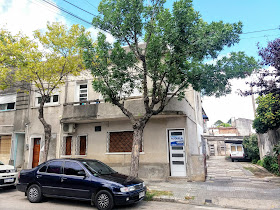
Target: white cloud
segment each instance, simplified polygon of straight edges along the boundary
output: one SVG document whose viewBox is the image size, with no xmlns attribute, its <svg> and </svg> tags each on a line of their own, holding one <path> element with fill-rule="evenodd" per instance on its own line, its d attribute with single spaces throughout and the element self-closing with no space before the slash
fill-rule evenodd
<svg viewBox="0 0 280 210">
<path fill-rule="evenodd" d="M 24 34 L 29 35 L 27 36 L 32 36 L 34 30 L 46 28 L 47 21 L 52 22 L 59 21 L 66 25 L 66 20 L 63 16 L 59 15 L 60 11 L 53 8 L 45 3 L 41 1 L 33 0 L 0 0 L 0 27 L 3 27 L 10 31 L 14 34 L 18 33 L 20 31 Z"/>
<path fill-rule="evenodd" d="M 227 122 L 231 117 L 240 118 L 254 119 L 254 115 L 252 101 L 252 96 L 243 97 L 238 94 L 238 89 L 243 90 L 248 90 L 249 86 L 245 82 L 250 80 L 250 77 L 245 79 L 235 79 L 231 80 L 232 88 L 232 93 L 226 96 L 223 96 L 219 98 L 211 97 L 203 97 L 203 107 L 206 113 L 209 118 L 209 122 L 207 124 L 209 128 L 212 125 L 218 120 L 222 120 L 223 122 Z"/>
<path fill-rule="evenodd" d="M 91 34 L 91 36 L 94 41 L 97 40 L 98 33 L 101 32 L 106 35 L 106 41 L 112 44 L 113 43 L 115 42 L 115 38 L 110 34 L 106 32 L 102 31 L 99 29 L 93 28 L 95 27 L 91 27 L 86 30 L 89 31 Z"/>
</svg>

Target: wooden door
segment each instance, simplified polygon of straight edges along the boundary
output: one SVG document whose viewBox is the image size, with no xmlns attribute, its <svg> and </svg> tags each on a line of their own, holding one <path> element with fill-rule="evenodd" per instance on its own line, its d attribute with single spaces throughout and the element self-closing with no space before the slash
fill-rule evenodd
<svg viewBox="0 0 280 210">
<path fill-rule="evenodd" d="M 86 136 L 80 136 L 80 155 L 86 155 Z"/>
<path fill-rule="evenodd" d="M 32 168 L 36 167 L 36 165 L 37 167 L 39 163 L 40 151 L 40 140 L 42 139 L 38 138 L 34 138 L 34 142 L 33 153 L 33 157 Z"/>
<path fill-rule="evenodd" d="M 71 155 L 71 150 L 72 136 L 67 136 L 66 139 L 66 148 L 65 155 Z"/>
</svg>

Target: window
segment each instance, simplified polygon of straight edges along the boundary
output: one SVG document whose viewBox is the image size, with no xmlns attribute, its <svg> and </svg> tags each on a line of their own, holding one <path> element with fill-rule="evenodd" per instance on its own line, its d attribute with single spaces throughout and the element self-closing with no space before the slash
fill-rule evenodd
<svg viewBox="0 0 280 210">
<path fill-rule="evenodd" d="M 7 95 L 1 95 L 0 98 L 0 111 L 13 110 L 15 109 L 16 95 L 17 94 L 11 94 Z"/>
<path fill-rule="evenodd" d="M 231 146 L 231 151 L 236 151 L 236 147 L 235 146 Z"/>
<path fill-rule="evenodd" d="M 0 136 L 0 154 L 3 155 L 8 155 L 10 154 L 11 146 L 11 136 Z"/>
<path fill-rule="evenodd" d="M 47 173 L 49 173 L 61 174 L 61 171 L 62 161 L 55 161 L 51 162 L 48 166 L 47 171 Z"/>
<path fill-rule="evenodd" d="M 71 155 L 72 153 L 72 136 L 67 136 L 63 138 L 62 147 L 62 155 Z"/>
<path fill-rule="evenodd" d="M 131 152 L 132 148 L 133 138 L 133 131 L 124 131 L 122 132 L 110 132 L 109 135 L 109 145 L 108 152 L 112 153 L 117 152 Z M 142 152 L 142 147 L 141 145 L 140 152 Z"/>
<path fill-rule="evenodd" d="M 54 105 L 59 104 L 59 96 L 60 95 L 56 94 L 54 95 L 53 95 L 47 98 L 45 102 L 45 104 L 46 106 L 50 105 Z M 42 100 L 40 95 L 38 94 L 37 93 L 36 100 L 36 106 L 39 106 L 41 102 L 41 100 Z"/>
<path fill-rule="evenodd" d="M 46 167 L 46 165 L 42 167 L 39 171 L 40 172 L 46 172 L 47 165 Z"/>
<path fill-rule="evenodd" d="M 76 152 L 77 155 L 86 155 L 87 153 L 87 136 L 85 135 L 83 136 L 79 136 L 77 137 Z"/>
<path fill-rule="evenodd" d="M 87 101 L 88 99 L 88 93 L 87 84 L 79 84 L 79 91 L 78 89 L 79 100 L 80 102 Z"/>
<path fill-rule="evenodd" d="M 68 161 L 66 161 L 64 167 L 64 174 L 67 175 L 82 176 L 86 173 L 85 172 L 83 168 L 77 163 Z M 78 174 L 80 173 L 78 172 L 84 172 L 82 173 Z"/>
</svg>

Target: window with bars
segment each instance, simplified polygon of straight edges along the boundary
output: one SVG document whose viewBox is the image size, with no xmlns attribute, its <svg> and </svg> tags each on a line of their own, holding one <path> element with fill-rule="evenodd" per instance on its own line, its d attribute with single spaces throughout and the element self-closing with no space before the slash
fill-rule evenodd
<svg viewBox="0 0 280 210">
<path fill-rule="evenodd" d="M 112 153 L 119 152 L 130 152 L 132 151 L 133 135 L 133 131 L 124 131 L 120 132 L 110 132 L 108 136 L 109 137 L 108 142 L 108 152 Z M 140 152 L 142 152 L 142 146 L 141 144 Z"/>
<path fill-rule="evenodd" d="M 63 138 L 62 149 L 62 155 L 72 155 L 72 136 L 66 136 Z"/>
<path fill-rule="evenodd" d="M 79 96 L 79 100 L 80 102 L 87 101 L 88 99 L 88 93 L 87 84 L 79 84 L 79 93 L 78 91 Z"/>
<path fill-rule="evenodd" d="M 86 135 L 82 135 L 77 137 L 76 150 L 76 155 L 87 155 L 87 137 Z"/>
</svg>

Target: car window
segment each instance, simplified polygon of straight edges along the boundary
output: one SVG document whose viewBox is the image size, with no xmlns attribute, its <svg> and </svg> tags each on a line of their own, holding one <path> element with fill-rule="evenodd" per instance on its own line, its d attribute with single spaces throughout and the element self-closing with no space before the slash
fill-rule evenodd
<svg viewBox="0 0 280 210">
<path fill-rule="evenodd" d="M 1 162 L 0 160 L 0 165 L 5 165 Z"/>
<path fill-rule="evenodd" d="M 62 174 L 61 173 L 61 171 L 62 161 L 53 161 L 48 165 L 47 172 L 48 173 Z"/>
<path fill-rule="evenodd" d="M 82 164 L 87 167 L 87 169 L 91 171 L 93 173 L 97 172 L 98 173 L 102 175 L 106 175 L 116 173 L 116 171 L 115 171 L 111 168 L 105 164 L 99 161 L 93 160 L 85 160 L 87 161 L 83 161 Z"/>
<path fill-rule="evenodd" d="M 242 152 L 242 146 L 237 146 L 237 151 L 238 151 Z"/>
<path fill-rule="evenodd" d="M 84 173 L 85 175 L 85 172 L 83 168 L 77 163 L 76 162 L 66 161 L 64 165 L 64 174 L 68 175 L 83 176 Z M 79 171 L 83 172 L 83 174 L 79 174 L 78 172 L 81 172 Z"/>
<path fill-rule="evenodd" d="M 231 146 L 231 151 L 234 152 L 236 151 L 236 147 L 235 146 Z"/>
<path fill-rule="evenodd" d="M 47 166 L 45 165 L 41 168 L 40 168 L 39 172 L 46 172 L 46 170 Z"/>
</svg>

